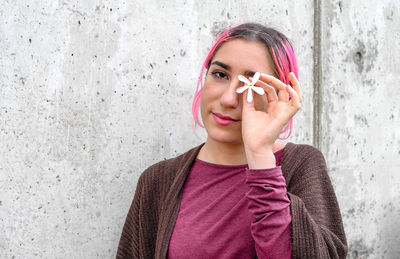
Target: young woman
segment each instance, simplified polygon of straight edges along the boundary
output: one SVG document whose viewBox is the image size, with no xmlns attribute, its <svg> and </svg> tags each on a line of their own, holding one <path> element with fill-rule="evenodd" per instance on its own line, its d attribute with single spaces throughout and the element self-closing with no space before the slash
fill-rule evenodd
<svg viewBox="0 0 400 259">
<path fill-rule="evenodd" d="M 341 217 L 335 194 L 328 175 L 325 160 L 320 151 L 310 145 L 287 143 L 285 147 L 275 141 L 282 135 L 290 135 L 293 115 L 301 108 L 302 98 L 295 56 L 291 44 L 285 36 L 276 30 L 251 22 L 227 29 L 220 34 L 207 57 L 202 68 L 192 108 L 195 124 L 202 126 L 198 118 L 199 109 L 208 136 L 206 142 L 175 158 L 157 163 L 143 172 L 138 182 L 135 195 L 123 229 L 116 258 L 334 258 L 345 258 L 348 250 Z"/>
</svg>

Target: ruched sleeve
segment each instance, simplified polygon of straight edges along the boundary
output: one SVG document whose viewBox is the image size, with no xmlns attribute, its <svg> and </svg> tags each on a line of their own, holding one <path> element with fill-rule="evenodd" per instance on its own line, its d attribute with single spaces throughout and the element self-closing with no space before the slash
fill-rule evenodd
<svg viewBox="0 0 400 259">
<path fill-rule="evenodd" d="M 246 183 L 249 189 L 246 194 L 248 201 L 248 208 L 251 212 L 253 216 L 253 220 L 251 224 L 251 233 L 254 240 L 257 257 L 262 259 L 273 258 L 291 258 L 291 230 L 290 225 L 291 221 L 290 208 L 290 201 L 287 195 L 285 180 L 282 174 L 281 166 L 268 169 L 246 170 L 247 176 Z"/>
</svg>

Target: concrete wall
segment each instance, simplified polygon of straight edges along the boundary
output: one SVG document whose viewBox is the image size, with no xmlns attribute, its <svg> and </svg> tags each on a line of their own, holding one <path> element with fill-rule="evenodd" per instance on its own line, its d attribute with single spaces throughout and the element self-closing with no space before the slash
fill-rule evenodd
<svg viewBox="0 0 400 259">
<path fill-rule="evenodd" d="M 341 207 L 352 258 L 400 258 L 400 175 L 400 104 L 398 100 L 400 93 L 399 83 L 400 75 L 400 1 L 363 1 L 359 0 L 347 1 L 330 0 L 322 6 L 322 90 L 322 151 L 326 156 Z"/>
<path fill-rule="evenodd" d="M 204 141 L 205 133 L 198 130 L 199 138 L 194 137 L 191 127 L 191 103 L 200 66 L 217 31 L 226 26 L 248 21 L 255 21 L 276 27 L 292 39 L 297 53 L 304 96 L 302 110 L 297 114 L 291 142 L 313 144 L 324 152 L 341 207 L 350 248 L 349 258 L 400 258 L 400 191 L 400 120 L 399 89 L 400 43 L 400 6 L 397 0 L 377 1 L 310 1 L 155 1 L 33 1 L 23 0 L 16 2 L 0 0 L 0 115 L 0 258 L 114 258 L 122 227 L 134 193 L 137 180 L 142 171 L 154 162 L 177 155 Z"/>
</svg>

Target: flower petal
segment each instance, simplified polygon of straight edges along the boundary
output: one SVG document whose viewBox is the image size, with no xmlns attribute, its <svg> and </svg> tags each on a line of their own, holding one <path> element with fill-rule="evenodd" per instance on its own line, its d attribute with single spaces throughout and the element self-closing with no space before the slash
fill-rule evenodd
<svg viewBox="0 0 400 259">
<path fill-rule="evenodd" d="M 245 84 L 250 84 L 251 83 L 247 78 L 242 75 L 238 75 L 238 79 L 242 82 L 247 83 Z"/>
<path fill-rule="evenodd" d="M 255 86 L 252 87 L 252 88 L 256 93 L 260 95 L 264 95 L 265 92 L 263 88 Z"/>
<path fill-rule="evenodd" d="M 260 76 L 260 72 L 256 72 L 253 77 L 252 82 L 253 85 L 259 80 Z"/>
<path fill-rule="evenodd" d="M 249 88 L 247 94 L 247 100 L 250 104 L 252 102 L 253 98 L 253 93 L 251 89 L 252 88 Z"/>
<path fill-rule="evenodd" d="M 244 92 L 245 90 L 249 88 L 249 86 L 245 85 L 247 86 L 243 86 L 236 89 L 236 93 L 240 93 L 239 94 Z"/>
</svg>

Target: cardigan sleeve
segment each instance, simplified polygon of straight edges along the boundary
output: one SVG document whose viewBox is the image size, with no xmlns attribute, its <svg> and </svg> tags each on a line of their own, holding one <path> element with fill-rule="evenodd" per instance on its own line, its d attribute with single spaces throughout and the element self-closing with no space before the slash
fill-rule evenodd
<svg viewBox="0 0 400 259">
<path fill-rule="evenodd" d="M 288 195 L 291 202 L 290 206 L 292 218 L 292 254 L 293 258 L 346 258 L 347 250 L 347 244 L 341 216 L 336 196 L 328 174 L 325 160 L 321 152 L 317 149 L 312 147 L 308 150 L 303 150 L 306 154 L 304 159 L 298 162 L 288 186 Z"/>
<path fill-rule="evenodd" d="M 141 198 L 143 177 L 140 177 L 138 181 L 134 197 L 125 222 L 122 232 L 117 252 L 116 258 L 118 259 L 140 258 L 139 253 L 140 246 L 139 241 L 139 217 Z"/>
</svg>

